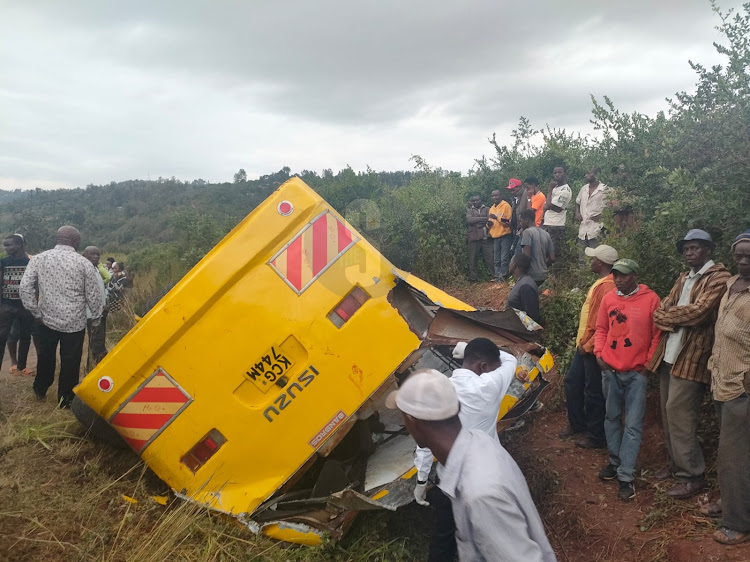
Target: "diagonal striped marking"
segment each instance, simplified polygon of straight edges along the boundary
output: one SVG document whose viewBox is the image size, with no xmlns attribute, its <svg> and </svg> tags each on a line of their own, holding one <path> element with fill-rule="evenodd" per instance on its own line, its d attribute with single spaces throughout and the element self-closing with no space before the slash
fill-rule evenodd
<svg viewBox="0 0 750 562">
<path fill-rule="evenodd" d="M 302 240 L 300 236 L 289 245 L 286 251 L 287 257 L 287 280 L 298 290 L 302 288 L 301 279 Z"/>
<path fill-rule="evenodd" d="M 329 260 L 328 245 L 328 218 L 331 214 L 326 214 L 315 221 L 311 227 L 312 233 L 313 253 L 312 268 L 313 276 L 318 275 L 322 269 L 326 266 Z M 334 253 L 331 257 L 335 255 Z"/>
<path fill-rule="evenodd" d="M 354 234 L 346 225 L 329 212 L 325 212 L 301 229 L 283 249 L 268 262 L 287 283 L 299 293 L 305 289 L 356 241 Z"/>
<path fill-rule="evenodd" d="M 185 403 L 187 400 L 184 394 L 177 388 L 173 386 L 169 387 L 153 388 L 146 386 L 131 398 L 131 402 L 177 402 L 181 404 Z"/>
<path fill-rule="evenodd" d="M 138 402 L 130 401 L 121 409 L 119 413 L 134 414 L 169 414 L 171 415 L 177 412 L 184 402 Z"/>
<path fill-rule="evenodd" d="M 112 419 L 112 424 L 125 427 L 156 430 L 161 428 L 165 424 L 172 418 L 173 414 L 135 414 L 119 413 Z"/>
<path fill-rule="evenodd" d="M 152 388 L 167 388 L 174 387 L 174 384 L 165 376 L 160 374 L 153 377 L 151 381 L 145 387 Z"/>
<path fill-rule="evenodd" d="M 152 429 L 144 429 L 134 428 L 122 426 L 113 426 L 124 438 L 128 439 L 132 439 L 146 441 L 151 437 L 154 433 Z"/>
<path fill-rule="evenodd" d="M 347 229 L 345 225 L 339 221 L 337 221 L 338 227 L 338 253 L 344 250 L 352 241 L 352 235 L 351 231 Z"/>
</svg>

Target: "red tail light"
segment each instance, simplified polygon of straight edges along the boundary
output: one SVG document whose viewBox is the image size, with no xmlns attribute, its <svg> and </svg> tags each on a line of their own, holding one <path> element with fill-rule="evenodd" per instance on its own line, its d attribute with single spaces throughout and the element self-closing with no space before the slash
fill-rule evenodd
<svg viewBox="0 0 750 562">
<path fill-rule="evenodd" d="M 206 463 L 221 447 L 227 440 L 217 429 L 213 429 L 190 450 L 181 460 L 184 465 L 194 473 Z"/>
<path fill-rule="evenodd" d="M 329 320 L 340 329 L 349 319 L 370 297 L 366 292 L 359 287 L 355 287 L 334 309 L 328 316 Z"/>
</svg>

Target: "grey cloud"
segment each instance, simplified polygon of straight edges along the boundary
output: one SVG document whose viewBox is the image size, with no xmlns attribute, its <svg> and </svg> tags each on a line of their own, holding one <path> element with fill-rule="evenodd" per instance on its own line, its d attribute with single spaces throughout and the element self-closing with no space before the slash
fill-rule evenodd
<svg viewBox="0 0 750 562">
<path fill-rule="evenodd" d="M 502 2 L 487 0 L 439 2 L 383 0 L 375 2 L 253 0 L 213 2 L 5 2 L 0 28 L 0 119 L 4 125 L 0 137 L 4 175 L 84 183 L 152 172 L 210 177 L 224 167 L 278 153 L 290 137 L 299 151 L 306 135 L 321 139 L 338 161 L 361 161 L 366 157 L 347 154 L 359 135 L 368 135 L 388 148 L 379 150 L 376 166 L 401 168 L 408 155 L 390 156 L 398 145 L 392 135 L 407 136 L 418 144 L 411 151 L 428 153 L 430 145 L 449 147 L 451 140 L 434 137 L 460 134 L 482 138 L 527 114 L 537 126 L 585 126 L 590 114 L 589 94 L 608 95 L 631 111 L 691 85 L 686 58 L 712 57 L 710 42 L 716 38 L 709 3 L 703 0 L 556 1 Z M 451 124 L 425 138 L 403 132 L 426 110 Z M 319 168 L 336 165 L 330 162 L 305 163 L 306 167 Z"/>
</svg>

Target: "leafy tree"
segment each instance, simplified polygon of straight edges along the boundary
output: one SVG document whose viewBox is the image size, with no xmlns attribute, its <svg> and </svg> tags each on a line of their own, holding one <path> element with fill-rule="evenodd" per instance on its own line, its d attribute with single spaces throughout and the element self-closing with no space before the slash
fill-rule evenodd
<svg viewBox="0 0 750 562">
<path fill-rule="evenodd" d="M 234 183 L 242 183 L 247 181 L 247 174 L 245 170 L 241 168 L 239 171 L 235 173 L 233 179 Z"/>
</svg>

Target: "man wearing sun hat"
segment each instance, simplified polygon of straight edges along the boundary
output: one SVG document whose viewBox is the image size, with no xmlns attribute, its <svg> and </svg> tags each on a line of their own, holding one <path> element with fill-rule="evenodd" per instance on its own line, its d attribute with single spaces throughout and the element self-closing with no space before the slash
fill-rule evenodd
<svg viewBox="0 0 750 562">
<path fill-rule="evenodd" d="M 415 372 L 405 380 L 400 389 L 387 397 L 386 406 L 402 411 L 405 427 L 420 447 L 429 447 L 443 467 L 442 478 L 439 487 L 451 500 L 455 523 L 459 557 L 463 561 L 476 561 L 515 560 L 551 562 L 556 560 L 524 477 L 516 463 L 499 442 L 480 430 L 463 428 L 458 415 L 460 407 L 455 387 L 446 376 L 434 369 Z"/>
<path fill-rule="evenodd" d="M 599 276 L 596 282 L 590 287 L 581 311 L 576 342 L 577 349 L 570 367 L 565 376 L 565 392 L 569 426 L 560 435 L 562 439 L 585 433 L 576 443 L 578 447 L 595 449 L 607 447 L 604 429 L 605 407 L 605 400 L 602 389 L 602 374 L 594 355 L 594 340 L 598 311 L 605 295 L 615 289 L 611 266 L 618 260 L 618 251 L 607 245 L 600 245 L 595 248 L 586 248 L 585 253 L 591 260 L 591 270 Z"/>
<path fill-rule="evenodd" d="M 674 499 L 686 499 L 701 492 L 707 485 L 704 475 L 706 467 L 697 434 L 703 398 L 710 382 L 710 375 L 707 366 L 714 340 L 714 328 L 721 299 L 726 291 L 726 284 L 731 275 L 723 264 L 715 264 L 711 258 L 716 246 L 709 233 L 699 229 L 692 229 L 676 245 L 690 270 L 680 275 L 671 291 L 654 314 L 655 325 L 662 331 L 662 338 L 649 365 L 649 370 L 659 375 L 662 420 L 670 464 L 654 476 L 659 481 L 673 476 L 677 482 L 665 492 Z"/>
<path fill-rule="evenodd" d="M 640 267 L 633 259 L 618 259 L 612 266 L 613 278 L 617 290 L 607 293 L 602 300 L 598 313 L 594 347 L 594 352 L 602 372 L 603 391 L 606 398 L 606 410 L 604 426 L 609 455 L 609 464 L 599 472 L 600 479 L 607 481 L 619 480 L 618 498 L 626 502 L 635 496 L 635 466 L 641 444 L 649 372 L 647 367 L 660 340 L 661 332 L 654 324 L 653 313 L 661 304 L 658 295 L 644 284 L 638 284 L 637 275 Z"/>
</svg>

